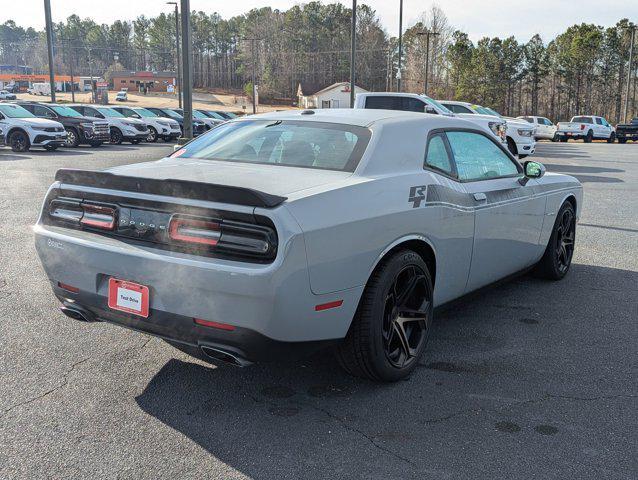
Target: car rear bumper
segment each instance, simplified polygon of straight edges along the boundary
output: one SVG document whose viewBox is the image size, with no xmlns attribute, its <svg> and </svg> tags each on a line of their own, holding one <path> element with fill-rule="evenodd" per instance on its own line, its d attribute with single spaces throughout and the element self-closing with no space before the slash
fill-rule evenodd
<svg viewBox="0 0 638 480">
<path fill-rule="evenodd" d="M 340 339 L 345 337 L 364 286 L 323 295 L 314 295 L 310 289 L 304 240 L 301 235 L 292 237 L 282 249 L 286 255 L 279 255 L 272 264 L 257 264 L 211 258 L 205 258 L 126 243 L 118 239 L 105 237 L 88 232 L 38 225 L 35 229 L 36 249 L 57 297 L 89 311 L 97 318 L 195 347 L 207 344 L 220 344 L 240 351 L 248 360 L 260 360 L 263 355 L 253 344 L 299 343 Z M 108 308 L 108 286 L 110 277 L 141 284 L 149 288 L 149 315 L 147 319 Z M 230 325 L 235 329 L 230 331 L 195 325 L 194 318 Z M 343 302 L 336 308 L 322 309 L 316 306 L 337 301 Z M 75 293 L 60 288 L 58 282 L 75 287 L 80 290 Z"/>
</svg>

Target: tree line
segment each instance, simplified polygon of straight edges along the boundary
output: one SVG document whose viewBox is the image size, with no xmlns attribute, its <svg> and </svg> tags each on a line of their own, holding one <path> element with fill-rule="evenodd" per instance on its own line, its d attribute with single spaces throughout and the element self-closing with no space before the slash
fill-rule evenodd
<svg viewBox="0 0 638 480">
<path fill-rule="evenodd" d="M 637 60 L 629 67 L 629 47 L 632 24 L 626 18 L 609 27 L 588 24 L 572 25 L 554 39 L 543 39 L 537 34 L 524 44 L 513 36 L 486 38 L 473 42 L 465 32 L 452 28 L 441 8 L 435 6 L 422 14 L 420 21 L 405 31 L 402 39 L 401 84 L 402 91 L 423 92 L 427 48 L 425 30 L 434 31 L 429 48 L 429 95 L 436 98 L 462 100 L 489 106 L 506 115 L 538 114 L 558 121 L 579 113 L 601 114 L 614 122 L 621 120 L 629 68 L 635 80 Z M 351 10 L 341 4 L 326 4 L 314 1 L 283 11 L 266 7 L 251 10 L 245 14 L 226 19 L 215 13 L 193 11 L 191 15 L 193 80 L 196 88 L 242 91 L 251 80 L 254 66 L 262 100 L 295 101 L 298 83 L 303 82 L 321 87 L 349 79 L 350 56 Z M 173 12 L 151 17 L 142 15 L 132 21 L 116 21 L 109 25 L 73 15 L 54 25 L 54 70 L 59 74 L 110 76 L 114 70 L 176 70 L 175 17 Z M 396 90 L 399 61 L 398 39 L 387 34 L 374 10 L 363 3 L 357 7 L 357 84 L 371 91 Z M 44 32 L 18 26 L 12 20 L 0 25 L 0 64 L 31 65 L 38 72 L 47 72 L 46 37 Z M 635 81 L 630 91 L 630 114 L 638 115 Z"/>
</svg>

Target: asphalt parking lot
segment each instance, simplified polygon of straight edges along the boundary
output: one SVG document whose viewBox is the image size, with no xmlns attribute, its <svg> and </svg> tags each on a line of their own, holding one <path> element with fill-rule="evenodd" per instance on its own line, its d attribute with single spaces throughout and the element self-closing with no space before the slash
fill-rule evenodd
<svg viewBox="0 0 638 480">
<path fill-rule="evenodd" d="M 263 364 L 244 369 L 208 366 L 184 355 L 158 339 L 106 324 L 82 324 L 61 315 L 35 254 L 31 232 L 45 192 L 58 167 L 96 168 L 155 159 L 173 150 L 168 144 L 87 148 L 47 153 L 16 154 L 0 148 L 0 479 L 79 478 L 267 478 L 393 478 L 636 479 L 638 471 L 638 144 L 541 143 L 535 156 L 551 170 L 576 176 L 585 186 L 584 208 L 577 234 L 577 246 L 571 273 L 560 283 L 549 283 L 526 275 L 480 292 L 438 312 L 427 356 L 409 380 L 389 385 L 379 385 L 347 377 L 328 354 L 293 364 Z"/>
</svg>

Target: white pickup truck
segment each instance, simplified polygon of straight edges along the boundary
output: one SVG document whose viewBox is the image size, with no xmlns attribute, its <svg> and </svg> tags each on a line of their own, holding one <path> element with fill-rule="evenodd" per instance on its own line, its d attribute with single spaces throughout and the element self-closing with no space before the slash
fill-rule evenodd
<svg viewBox="0 0 638 480">
<path fill-rule="evenodd" d="M 610 143 L 614 143 L 616 136 L 615 129 L 603 117 L 597 116 L 573 116 L 570 122 L 559 122 L 557 125 L 557 136 L 561 142 L 566 142 L 570 139 L 583 139 L 585 143 L 589 143 L 596 139 L 603 139 Z"/>
<path fill-rule="evenodd" d="M 437 101 L 425 95 L 408 93 L 376 92 L 370 92 L 366 93 L 360 93 L 356 95 L 354 108 L 408 111 L 423 113 L 436 114 L 455 117 L 457 115 L 441 104 Z M 477 114 L 463 118 L 478 125 L 493 136 L 505 146 L 507 146 L 506 139 L 507 123 L 503 120 L 490 115 L 483 115 Z"/>
</svg>

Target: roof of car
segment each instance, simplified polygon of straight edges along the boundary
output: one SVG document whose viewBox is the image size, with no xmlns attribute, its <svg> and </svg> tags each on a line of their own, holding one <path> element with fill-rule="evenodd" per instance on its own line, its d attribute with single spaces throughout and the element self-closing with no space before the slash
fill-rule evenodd
<svg viewBox="0 0 638 480">
<path fill-rule="evenodd" d="M 394 110 L 368 109 L 352 109 L 345 108 L 341 109 L 294 110 L 266 113 L 238 118 L 233 121 L 244 121 L 253 119 L 274 120 L 293 120 L 312 121 L 352 125 L 365 127 L 380 121 L 405 119 L 408 120 L 424 120 L 435 124 L 442 120 L 444 116 L 417 112 L 398 111 Z"/>
<path fill-rule="evenodd" d="M 468 106 L 468 107 L 473 105 L 472 103 L 460 101 L 446 100 L 436 100 L 439 102 L 444 104 L 459 105 L 464 106 Z"/>
</svg>

